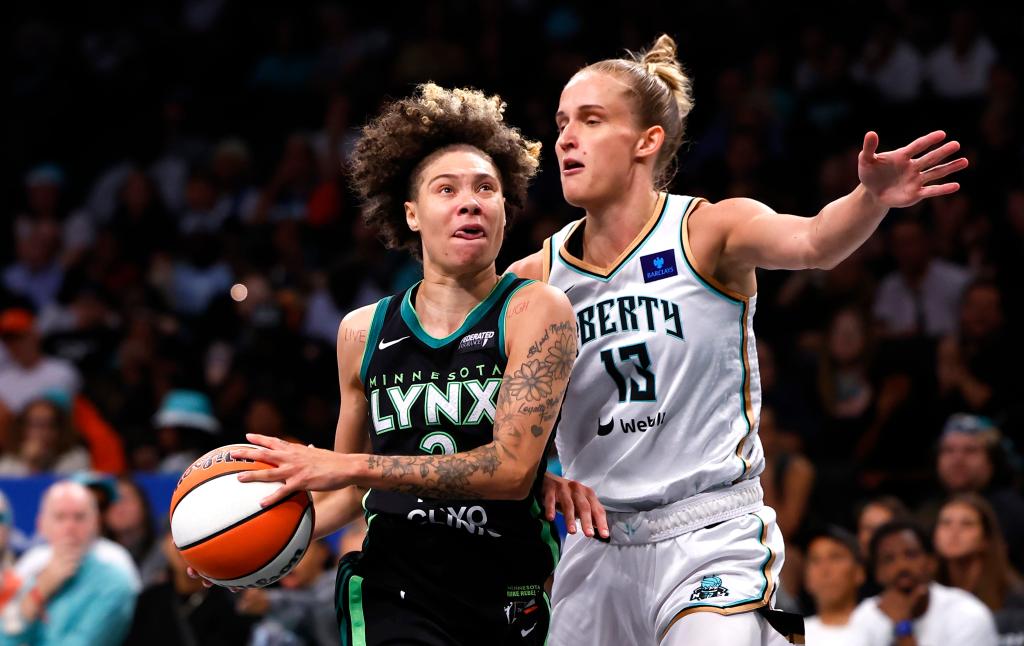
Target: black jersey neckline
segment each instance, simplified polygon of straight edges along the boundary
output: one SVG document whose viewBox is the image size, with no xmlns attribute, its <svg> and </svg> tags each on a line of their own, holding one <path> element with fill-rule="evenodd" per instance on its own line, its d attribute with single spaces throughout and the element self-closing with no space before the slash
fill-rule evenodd
<svg viewBox="0 0 1024 646">
<path fill-rule="evenodd" d="M 468 314 L 459 328 L 444 338 L 437 338 L 431 335 L 423 328 L 412 302 L 414 294 L 422 284 L 422 280 L 407 289 L 402 299 L 400 310 L 402 318 L 410 330 L 418 339 L 429 347 L 436 349 L 440 348 L 464 336 L 468 330 L 472 329 L 490 310 L 498 299 L 504 294 L 507 287 L 518 278 L 512 272 L 506 272 L 500 278 L 484 300 L 477 304 Z"/>
</svg>

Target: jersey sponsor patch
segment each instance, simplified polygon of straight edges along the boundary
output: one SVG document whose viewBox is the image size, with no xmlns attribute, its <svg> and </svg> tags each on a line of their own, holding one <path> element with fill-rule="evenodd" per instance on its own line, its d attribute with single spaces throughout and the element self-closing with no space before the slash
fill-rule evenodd
<svg viewBox="0 0 1024 646">
<path fill-rule="evenodd" d="M 640 259 L 644 282 L 647 283 L 671 277 L 677 275 L 677 268 L 673 249 L 667 250 L 643 256 Z"/>
<path fill-rule="evenodd" d="M 461 339 L 457 352 L 462 353 L 480 349 L 493 345 L 492 339 L 496 336 L 494 331 L 487 331 L 467 335 Z"/>
</svg>

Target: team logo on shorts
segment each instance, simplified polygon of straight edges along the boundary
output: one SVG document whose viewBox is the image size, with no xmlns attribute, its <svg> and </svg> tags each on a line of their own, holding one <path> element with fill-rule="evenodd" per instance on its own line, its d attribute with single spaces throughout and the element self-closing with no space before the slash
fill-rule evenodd
<svg viewBox="0 0 1024 646">
<path fill-rule="evenodd" d="M 707 576 L 702 579 L 700 586 L 692 592 L 690 599 L 692 601 L 703 600 L 715 597 L 728 596 L 729 592 L 727 588 L 723 587 L 721 578 L 717 576 Z"/>
</svg>

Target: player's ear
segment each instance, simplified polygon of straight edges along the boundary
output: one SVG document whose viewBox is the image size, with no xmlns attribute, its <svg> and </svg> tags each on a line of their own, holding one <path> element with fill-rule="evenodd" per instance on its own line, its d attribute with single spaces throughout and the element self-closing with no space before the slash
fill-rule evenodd
<svg viewBox="0 0 1024 646">
<path fill-rule="evenodd" d="M 420 225 L 418 220 L 418 216 L 416 212 L 415 203 L 411 201 L 406 201 L 404 204 L 407 224 L 412 231 L 417 232 L 420 230 Z"/>
<path fill-rule="evenodd" d="M 635 147 L 635 155 L 641 158 L 645 158 L 657 155 L 664 141 L 665 136 L 665 132 L 662 126 L 658 125 L 654 125 L 641 131 Z"/>
</svg>

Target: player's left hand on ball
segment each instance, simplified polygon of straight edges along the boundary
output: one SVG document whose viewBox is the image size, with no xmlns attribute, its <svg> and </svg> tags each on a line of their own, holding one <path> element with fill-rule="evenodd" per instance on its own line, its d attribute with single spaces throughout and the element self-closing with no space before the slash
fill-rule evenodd
<svg viewBox="0 0 1024 646">
<path fill-rule="evenodd" d="M 270 464 L 273 468 L 248 471 L 239 474 L 238 479 L 242 482 L 283 482 L 282 486 L 272 494 L 261 501 L 261 506 L 266 507 L 285 499 L 296 492 L 307 490 L 323 491 L 339 487 L 339 479 L 344 473 L 338 462 L 342 456 L 336 452 L 289 442 L 273 437 L 256 434 L 246 434 L 247 440 L 261 448 L 238 448 L 231 451 L 232 458 L 253 460 Z"/>
<path fill-rule="evenodd" d="M 567 531 L 572 534 L 576 534 L 576 521 L 579 520 L 582 530 L 586 536 L 593 537 L 595 528 L 601 537 L 607 538 L 609 533 L 605 511 L 594 490 L 580 483 L 545 472 L 542 488 L 546 518 L 554 521 L 556 509 L 562 513 L 565 518 Z"/>
</svg>

